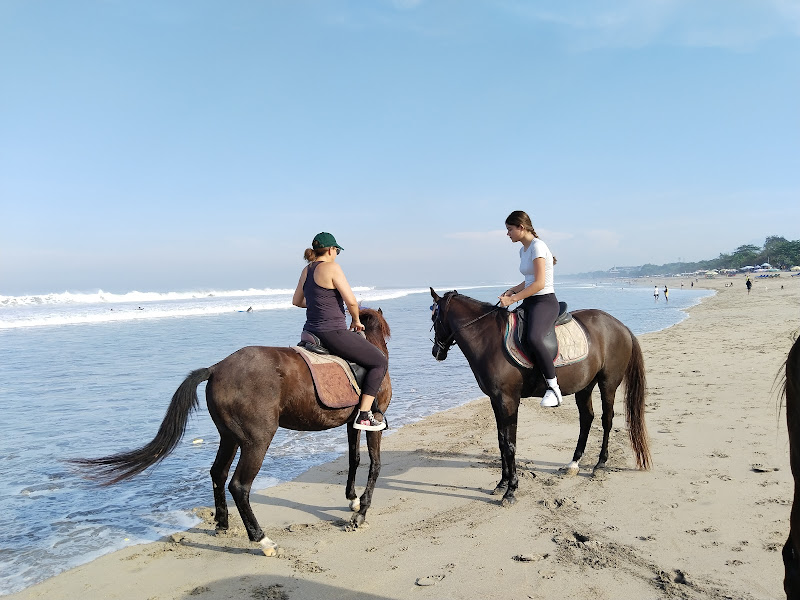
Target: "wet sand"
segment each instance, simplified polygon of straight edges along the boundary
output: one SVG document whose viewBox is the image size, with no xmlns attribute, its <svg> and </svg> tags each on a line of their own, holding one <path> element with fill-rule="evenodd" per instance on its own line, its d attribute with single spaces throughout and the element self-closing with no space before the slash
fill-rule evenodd
<svg viewBox="0 0 800 600">
<path fill-rule="evenodd" d="M 618 394 L 608 472 L 592 476 L 601 440 L 599 395 L 595 392 L 596 418 L 578 477 L 565 477 L 558 470 L 571 459 L 578 432 L 577 410 L 571 395 L 559 409 L 540 409 L 537 399 L 523 399 L 518 435 L 519 503 L 506 509 L 490 493 L 499 479 L 500 464 L 494 420 L 488 400 L 484 398 L 405 427 L 383 438 L 383 467 L 365 528 L 348 531 L 349 511 L 344 495 L 347 457 L 310 470 L 295 480 L 250 496 L 264 532 L 282 547 L 282 557 L 266 558 L 247 540 L 234 508 L 230 532 L 215 536 L 211 508 L 196 509 L 203 522 L 192 530 L 149 544 L 126 548 L 59 575 L 7 598 L 197 599 L 284 599 L 669 598 L 783 598 L 781 548 L 787 534 L 792 484 L 784 413 L 780 409 L 776 377 L 800 325 L 800 277 L 756 281 L 749 297 L 742 277 L 695 282 L 718 292 L 689 311 L 690 318 L 666 330 L 641 336 L 649 387 L 646 414 L 654 465 L 650 472 L 637 471 L 627 439 L 623 405 Z M 657 285 L 680 289 L 680 279 L 650 279 L 640 285 Z M 364 449 L 358 483 L 365 483 L 368 460 Z"/>
</svg>

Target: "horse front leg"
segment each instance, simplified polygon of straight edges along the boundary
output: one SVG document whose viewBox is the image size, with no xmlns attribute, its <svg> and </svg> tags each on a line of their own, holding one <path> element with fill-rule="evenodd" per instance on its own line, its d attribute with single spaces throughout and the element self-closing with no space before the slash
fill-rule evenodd
<svg viewBox="0 0 800 600">
<path fill-rule="evenodd" d="M 503 495 L 507 492 L 509 477 L 508 473 L 509 473 L 507 464 L 506 457 L 501 450 L 501 479 L 491 493 L 493 495 Z M 499 435 L 498 438 L 499 441 Z"/>
<path fill-rule="evenodd" d="M 382 435 L 382 431 L 367 431 L 366 434 L 368 451 L 370 459 L 370 464 L 367 483 L 363 494 L 360 499 L 360 508 L 357 513 L 353 516 L 352 522 L 356 528 L 364 523 L 367 511 L 371 504 L 372 496 L 381 468 L 381 461 L 380 454 Z"/>
<path fill-rule="evenodd" d="M 571 462 L 563 468 L 565 474 L 571 477 L 576 476 L 579 471 L 579 462 L 584 453 L 590 430 L 594 417 L 593 407 L 591 398 L 594 385 L 592 382 L 588 387 L 581 390 L 575 394 L 576 402 L 579 412 L 580 431 L 575 451 Z"/>
<path fill-rule="evenodd" d="M 498 435 L 498 442 L 501 455 L 502 469 L 502 478 L 496 489 L 505 485 L 505 491 L 501 502 L 502 506 L 511 506 L 517 502 L 515 494 L 518 487 L 515 458 L 519 397 L 515 401 L 507 399 L 499 402 L 493 401 L 492 405 L 495 413 Z"/>
<path fill-rule="evenodd" d="M 217 454 L 214 462 L 210 470 L 212 482 L 215 505 L 215 521 L 217 530 L 227 530 L 229 526 L 229 516 L 226 499 L 225 485 L 229 472 L 230 466 L 236 454 L 238 445 L 232 435 L 221 433 L 221 438 Z"/>
<path fill-rule="evenodd" d="M 346 497 L 350 502 L 350 509 L 357 513 L 360 509 L 360 502 L 357 496 L 355 488 L 355 479 L 357 470 L 360 463 L 360 430 L 355 429 L 352 425 L 352 421 L 349 421 L 347 427 L 349 458 L 349 464 L 348 477 L 346 487 Z"/>
</svg>

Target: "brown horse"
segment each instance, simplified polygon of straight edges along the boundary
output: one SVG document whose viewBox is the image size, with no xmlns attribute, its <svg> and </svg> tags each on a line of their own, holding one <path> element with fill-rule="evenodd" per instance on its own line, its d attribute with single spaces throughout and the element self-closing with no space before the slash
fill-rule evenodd
<svg viewBox="0 0 800 600">
<path fill-rule="evenodd" d="M 164 459 L 176 446 L 184 434 L 189 414 L 198 406 L 196 386 L 207 380 L 206 399 L 209 412 L 220 434 L 219 449 L 210 471 L 214 493 L 216 527 L 221 530 L 228 529 L 228 513 L 225 490 L 229 469 L 239 448 L 241 454 L 228 488 L 236 504 L 250 540 L 260 543 L 266 556 L 275 555 L 277 545 L 264 534 L 251 509 L 249 498 L 251 486 L 262 465 L 265 455 L 278 427 L 302 431 L 322 431 L 347 423 L 349 462 L 346 496 L 355 515 L 352 520 L 356 527 L 363 523 L 381 467 L 380 452 L 382 431 L 366 431 L 370 465 L 367 487 L 359 500 L 355 491 L 355 475 L 360 459 L 360 431 L 353 427 L 354 408 L 330 409 L 319 403 L 308 367 L 301 356 L 291 348 L 250 346 L 243 348 L 213 366 L 192 371 L 176 391 L 157 434 L 153 440 L 139 449 L 101 458 L 75 461 L 108 485 L 133 477 Z M 390 329 L 380 311 L 361 308 L 360 316 L 368 340 L 388 355 L 386 340 L 390 335 Z M 382 413 L 386 411 L 392 396 L 391 380 L 387 371 L 376 398 L 377 410 Z"/>
<path fill-rule="evenodd" d="M 794 495 L 790 518 L 790 532 L 782 552 L 785 569 L 784 589 L 789 600 L 800 600 L 800 338 L 794 344 L 788 355 L 785 365 L 784 395 L 785 399 L 790 455 L 790 465 L 794 481 Z"/>
<path fill-rule="evenodd" d="M 524 369 L 510 362 L 503 349 L 503 337 L 508 318 L 508 311 L 451 291 L 441 297 L 431 288 L 431 294 L 435 303 L 432 317 L 435 336 L 432 354 L 439 361 L 445 360 L 449 348 L 456 343 L 466 358 L 482 391 L 489 396 L 496 420 L 503 475 L 492 494 L 505 494 L 501 503 L 505 506 L 516 502 L 515 493 L 518 486 L 515 459 L 518 412 L 521 397 L 542 396 L 546 390 L 544 378 L 538 370 Z M 589 341 L 589 355 L 583 361 L 557 368 L 558 384 L 564 395 L 575 394 L 580 416 L 580 433 L 572 462 L 565 467 L 569 475 L 577 475 L 594 415 L 591 398 L 594 387 L 599 386 L 603 409 L 602 422 L 604 433 L 602 446 L 596 470 L 606 466 L 616 390 L 624 380 L 626 386 L 625 397 L 627 422 L 631 443 L 639 469 L 648 469 L 651 461 L 644 418 L 644 402 L 646 387 L 643 357 L 637 339 L 627 327 L 609 314 L 599 310 L 578 310 L 571 314 L 587 330 Z"/>
</svg>

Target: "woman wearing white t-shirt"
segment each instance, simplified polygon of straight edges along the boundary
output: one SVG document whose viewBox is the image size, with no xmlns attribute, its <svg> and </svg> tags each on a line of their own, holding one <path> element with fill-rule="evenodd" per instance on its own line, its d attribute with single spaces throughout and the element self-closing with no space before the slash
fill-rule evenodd
<svg viewBox="0 0 800 600">
<path fill-rule="evenodd" d="M 529 216 L 523 211 L 513 211 L 505 221 L 507 233 L 512 242 L 521 242 L 520 257 L 520 271 L 525 277 L 524 281 L 506 291 L 499 298 L 501 306 L 505 307 L 522 300 L 522 307 L 526 312 L 528 326 L 527 337 L 528 345 L 532 352 L 534 361 L 544 375 L 548 388 L 541 402 L 542 407 L 555 407 L 561 404 L 562 396 L 558 385 L 553 361 L 544 344 L 544 338 L 551 329 L 559 313 L 559 305 L 554 292 L 553 281 L 553 266 L 556 261 L 546 244 L 539 238 L 533 227 Z"/>
</svg>

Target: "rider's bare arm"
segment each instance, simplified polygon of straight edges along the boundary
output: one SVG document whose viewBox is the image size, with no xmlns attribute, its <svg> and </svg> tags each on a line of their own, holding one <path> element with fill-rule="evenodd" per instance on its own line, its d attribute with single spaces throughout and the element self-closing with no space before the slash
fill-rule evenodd
<svg viewBox="0 0 800 600">
<path fill-rule="evenodd" d="M 330 269 L 331 278 L 333 286 L 338 290 L 352 318 L 350 328 L 356 331 L 362 331 L 364 328 L 360 321 L 359 309 L 357 301 L 347 280 L 342 269 L 338 264 L 332 263 Z"/>
<path fill-rule="evenodd" d="M 305 267 L 302 272 L 297 286 L 293 296 L 292 303 L 295 306 L 303 308 L 306 308 L 306 303 L 303 288 L 306 278 L 308 269 Z"/>
</svg>

